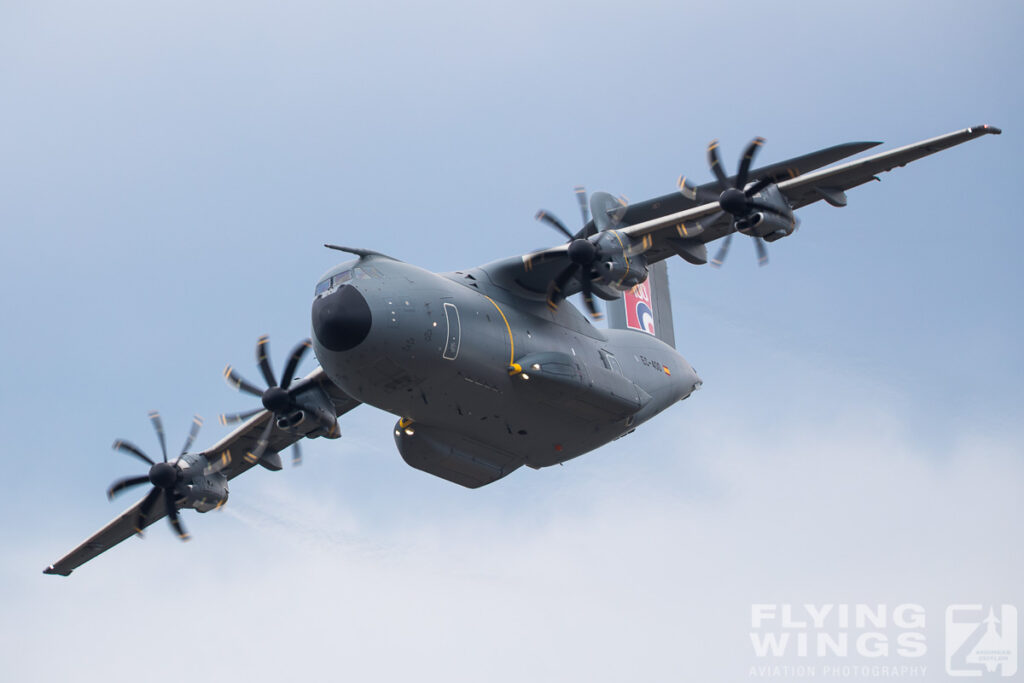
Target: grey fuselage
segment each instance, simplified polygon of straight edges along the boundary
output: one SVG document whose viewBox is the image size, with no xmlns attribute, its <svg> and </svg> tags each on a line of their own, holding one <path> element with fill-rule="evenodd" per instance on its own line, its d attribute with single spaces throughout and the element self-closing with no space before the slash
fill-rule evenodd
<svg viewBox="0 0 1024 683">
<path fill-rule="evenodd" d="M 382 256 L 369 256 L 337 266 L 321 278 L 313 304 L 313 348 L 326 375 L 351 397 L 402 418 L 395 429 L 396 442 L 404 458 L 414 466 L 467 486 L 478 486 L 506 475 L 523 464 L 536 468 L 562 463 L 614 440 L 692 393 L 702 383 L 693 369 L 673 347 L 641 331 L 596 328 L 568 302 L 552 312 L 542 301 L 522 297 L 492 283 L 486 267 L 441 275 Z"/>
</svg>

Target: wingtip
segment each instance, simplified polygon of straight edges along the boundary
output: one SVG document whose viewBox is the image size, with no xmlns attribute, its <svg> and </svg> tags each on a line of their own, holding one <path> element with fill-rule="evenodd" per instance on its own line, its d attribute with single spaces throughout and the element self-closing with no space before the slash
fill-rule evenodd
<svg viewBox="0 0 1024 683">
<path fill-rule="evenodd" d="M 49 575 L 69 576 L 71 574 L 72 570 L 63 571 L 56 569 L 54 565 L 51 565 L 44 569 L 42 573 Z"/>
<path fill-rule="evenodd" d="M 860 151 L 863 151 L 882 145 L 884 141 L 861 141 L 857 142 L 849 143 L 849 145 L 860 148 Z"/>
</svg>

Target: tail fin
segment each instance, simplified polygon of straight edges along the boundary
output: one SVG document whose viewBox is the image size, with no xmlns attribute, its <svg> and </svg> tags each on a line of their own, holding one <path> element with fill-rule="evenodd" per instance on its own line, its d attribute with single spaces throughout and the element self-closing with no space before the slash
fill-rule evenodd
<svg viewBox="0 0 1024 683">
<path fill-rule="evenodd" d="M 608 303 L 609 327 L 613 329 L 629 329 L 642 331 L 651 334 L 671 346 L 675 347 L 674 331 L 666 261 L 660 261 L 650 266 L 647 280 L 625 293 L 620 299 Z"/>
</svg>

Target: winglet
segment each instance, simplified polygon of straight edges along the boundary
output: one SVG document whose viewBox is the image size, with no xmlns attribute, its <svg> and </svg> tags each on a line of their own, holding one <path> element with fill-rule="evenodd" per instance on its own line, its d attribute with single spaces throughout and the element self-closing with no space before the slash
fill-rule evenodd
<svg viewBox="0 0 1024 683">
<path fill-rule="evenodd" d="M 976 130 L 980 130 L 983 132 L 980 134 L 990 134 L 1001 135 L 1003 131 L 999 128 L 994 126 L 985 124 L 973 127 L 968 129 L 969 132 L 973 132 Z"/>
</svg>

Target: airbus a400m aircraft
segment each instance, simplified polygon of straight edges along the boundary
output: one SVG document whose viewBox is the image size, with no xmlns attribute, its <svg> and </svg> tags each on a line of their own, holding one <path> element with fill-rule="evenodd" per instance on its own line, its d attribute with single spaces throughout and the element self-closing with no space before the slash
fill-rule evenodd
<svg viewBox="0 0 1024 683">
<path fill-rule="evenodd" d="M 768 259 L 765 244 L 791 235 L 798 224 L 793 211 L 821 199 L 838 208 L 847 205 L 846 190 L 877 179 L 878 174 L 983 135 L 1001 133 L 997 128 L 981 125 L 845 163 L 837 163 L 880 143 L 848 143 L 756 169 L 751 165 L 764 140 L 757 138 L 747 146 L 735 175 L 727 176 L 714 141 L 707 150 L 714 181 L 698 186 L 680 177 L 677 192 L 632 205 L 601 191 L 589 196 L 577 189 L 583 224 L 575 233 L 548 212 L 537 216 L 560 232 L 566 241 L 554 247 L 457 272 L 437 274 L 367 249 L 327 246 L 355 256 L 329 271 L 316 283 L 312 305 L 312 337 L 292 350 L 279 380 L 272 370 L 267 337 L 260 338 L 255 355 L 266 388 L 251 383 L 229 365 L 224 371 L 228 383 L 261 401 L 250 411 L 220 417 L 224 423 L 242 423 L 227 436 L 201 452 L 189 452 L 201 422 L 196 419 L 179 456 L 169 460 L 160 416 L 151 412 L 163 456 L 157 461 L 129 442 L 117 441 L 113 446 L 147 464 L 148 472 L 114 482 L 108 495 L 143 484 L 151 487 L 142 499 L 44 572 L 62 576 L 165 516 L 181 538 L 188 538 L 178 510 L 189 507 L 204 513 L 228 502 L 228 481 L 257 465 L 273 471 L 282 469 L 280 452 L 304 438 L 339 438 L 339 418 L 363 403 L 398 416 L 394 436 L 399 453 L 412 467 L 472 489 L 494 482 L 523 466 L 541 468 L 564 462 L 617 439 L 699 389 L 703 380 L 675 348 L 665 260 L 675 255 L 696 266 L 708 263 L 707 243 L 724 238 L 712 262 L 721 265 L 735 232 L 753 239 L 762 264 Z M 608 301 L 609 328 L 597 328 L 565 298 L 579 293 L 591 317 L 601 317 L 595 298 Z M 310 347 L 320 366 L 294 383 L 292 377 Z"/>
</svg>

